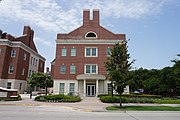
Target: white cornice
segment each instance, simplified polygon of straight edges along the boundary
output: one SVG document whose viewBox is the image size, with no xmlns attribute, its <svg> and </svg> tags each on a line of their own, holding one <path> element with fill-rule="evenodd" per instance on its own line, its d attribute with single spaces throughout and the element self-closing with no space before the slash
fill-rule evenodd
<svg viewBox="0 0 180 120">
<path fill-rule="evenodd" d="M 114 44 L 120 42 L 120 43 L 124 40 L 58 40 L 60 39 L 56 40 L 56 44 Z"/>
<path fill-rule="evenodd" d="M 11 41 L 7 39 L 0 39 L 0 45 L 6 45 L 10 47 L 18 47 L 24 49 L 26 51 L 36 55 L 37 56 L 42 60 L 45 61 L 45 58 L 43 57 L 35 51 L 21 42 L 17 41 Z"/>
</svg>

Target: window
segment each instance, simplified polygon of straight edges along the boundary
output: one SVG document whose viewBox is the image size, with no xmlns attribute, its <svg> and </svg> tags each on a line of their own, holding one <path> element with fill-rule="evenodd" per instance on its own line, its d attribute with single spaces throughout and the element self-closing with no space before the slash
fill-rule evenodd
<svg viewBox="0 0 180 120">
<path fill-rule="evenodd" d="M 29 70 L 29 78 L 31 75 L 31 70 Z"/>
<path fill-rule="evenodd" d="M 26 60 L 27 56 L 26 52 L 25 54 L 24 52 L 24 58 L 22 59 Z"/>
<path fill-rule="evenodd" d="M 98 66 L 96 65 L 85 65 L 85 74 L 97 74 L 98 72 Z"/>
<path fill-rule="evenodd" d="M 14 72 L 14 68 L 11 64 L 9 67 L 8 73 L 11 74 Z"/>
<path fill-rule="evenodd" d="M 75 87 L 75 83 L 70 83 L 70 87 L 69 91 L 70 95 L 73 95 Z"/>
<path fill-rule="evenodd" d="M 22 75 L 24 75 L 25 71 L 25 68 L 23 68 L 21 74 Z"/>
<path fill-rule="evenodd" d="M 108 94 L 112 94 L 112 87 L 111 83 L 108 83 Z"/>
<path fill-rule="evenodd" d="M 75 65 L 71 65 L 70 68 L 70 74 L 75 74 Z"/>
<path fill-rule="evenodd" d="M 98 49 L 96 48 L 85 48 L 85 56 L 88 57 L 97 57 L 98 56 L 97 52 L 98 54 Z"/>
<path fill-rule="evenodd" d="M 89 31 L 91 32 L 86 33 L 85 38 L 97 38 L 97 34 L 95 32 Z"/>
<path fill-rule="evenodd" d="M 65 65 L 61 65 L 60 68 L 60 72 L 61 74 L 65 74 L 66 72 L 66 66 Z"/>
<path fill-rule="evenodd" d="M 0 55 L 2 53 L 2 49 L 0 47 Z"/>
<path fill-rule="evenodd" d="M 22 83 L 20 83 L 19 90 L 23 89 L 22 88 Z"/>
<path fill-rule="evenodd" d="M 62 52 L 61 56 L 66 56 L 66 52 L 67 52 L 66 48 L 62 48 Z"/>
<path fill-rule="evenodd" d="M 71 51 L 71 56 L 76 56 L 76 48 L 72 48 Z"/>
<path fill-rule="evenodd" d="M 35 57 L 33 60 L 33 67 L 35 64 Z"/>
<path fill-rule="evenodd" d="M 36 58 L 35 66 L 37 66 L 37 60 Z"/>
<path fill-rule="evenodd" d="M 11 89 L 11 82 L 7 82 L 7 89 Z"/>
<path fill-rule="evenodd" d="M 65 83 L 60 83 L 60 89 L 59 94 L 64 94 Z"/>
<path fill-rule="evenodd" d="M 31 64 L 32 66 L 33 58 L 34 57 L 31 57 L 30 65 Z"/>
<path fill-rule="evenodd" d="M 106 55 L 109 56 L 111 55 L 111 48 L 107 48 L 106 51 Z"/>
<path fill-rule="evenodd" d="M 16 50 L 13 49 L 11 52 L 11 57 L 15 57 L 16 55 Z"/>
</svg>

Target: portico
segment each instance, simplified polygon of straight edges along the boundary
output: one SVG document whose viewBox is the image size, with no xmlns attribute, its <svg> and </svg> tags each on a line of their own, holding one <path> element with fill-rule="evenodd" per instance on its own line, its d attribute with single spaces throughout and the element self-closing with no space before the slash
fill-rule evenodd
<svg viewBox="0 0 180 120">
<path fill-rule="evenodd" d="M 103 75 L 97 74 L 79 74 L 81 75 L 77 75 L 77 77 L 76 77 L 78 81 L 78 89 L 79 87 L 78 91 L 81 96 L 86 97 L 86 96 L 88 97 L 92 97 L 99 96 L 97 95 L 101 93 L 105 93 L 105 78 L 107 78 Z"/>
</svg>

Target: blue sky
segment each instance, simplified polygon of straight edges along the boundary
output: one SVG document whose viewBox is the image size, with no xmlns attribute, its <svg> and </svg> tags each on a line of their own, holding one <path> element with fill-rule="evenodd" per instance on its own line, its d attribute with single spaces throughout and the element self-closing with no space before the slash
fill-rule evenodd
<svg viewBox="0 0 180 120">
<path fill-rule="evenodd" d="M 3 31 L 13 35 L 18 36 L 22 34 L 23 26 L 28 24 L 35 31 L 35 35 L 34 39 L 39 53 L 46 58 L 46 66 L 50 66 L 50 62 L 55 58 L 55 42 L 57 33 L 67 33 L 78 27 L 82 25 L 82 15 L 83 9 L 99 9 L 100 13 L 101 25 L 115 33 L 125 33 L 130 40 L 128 44 L 131 58 L 136 60 L 133 67 L 139 68 L 141 67 L 149 69 L 155 68 L 156 69 L 160 69 L 167 66 L 172 66 L 171 60 L 176 58 L 176 54 L 180 53 L 180 0 L 2 0 L 0 3 L 0 27 Z"/>
</svg>

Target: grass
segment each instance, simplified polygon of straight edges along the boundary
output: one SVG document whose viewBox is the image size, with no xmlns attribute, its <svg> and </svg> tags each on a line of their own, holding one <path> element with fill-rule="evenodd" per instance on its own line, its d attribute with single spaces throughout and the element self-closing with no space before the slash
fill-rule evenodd
<svg viewBox="0 0 180 120">
<path fill-rule="evenodd" d="M 108 107 L 105 109 L 114 111 L 121 110 L 127 110 L 127 111 L 129 110 L 132 111 L 130 110 L 135 111 L 180 111 L 180 107 L 176 107 L 164 106 L 125 106 L 122 108 L 121 108 L 118 106 L 112 106 Z"/>
</svg>

